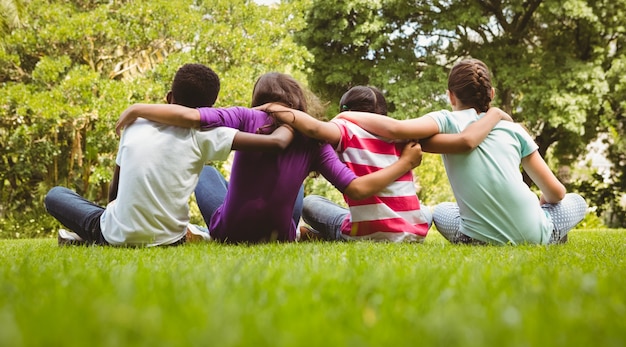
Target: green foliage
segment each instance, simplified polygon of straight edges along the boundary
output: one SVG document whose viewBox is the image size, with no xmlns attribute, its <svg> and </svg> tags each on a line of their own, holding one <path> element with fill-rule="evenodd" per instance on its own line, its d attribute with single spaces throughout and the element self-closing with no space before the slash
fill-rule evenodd
<svg viewBox="0 0 626 347">
<path fill-rule="evenodd" d="M 294 10 L 301 9 L 300 5 L 260 6 L 245 0 L 218 0 L 173 2 L 162 0 L 120 1 L 62 1 L 32 0 L 25 3 L 20 26 L 12 26 L 0 40 L 0 180 L 2 184 L 0 210 L 0 219 L 5 217 L 11 235 L 27 235 L 13 230 L 29 225 L 29 217 L 20 218 L 20 213 L 43 213 L 43 198 L 48 189 L 56 185 L 66 186 L 101 205 L 106 203 L 118 142 L 113 129 L 119 114 L 129 105 L 136 102 L 163 102 L 175 72 L 182 64 L 192 62 L 207 64 L 221 76 L 222 90 L 218 103 L 223 106 L 249 104 L 253 83 L 260 74 L 270 71 L 292 72 L 298 79 L 304 79 L 301 70 L 308 56 L 305 48 L 296 45 L 288 35 L 305 25 Z M 50 224 L 43 224 L 48 232 Z"/>
<path fill-rule="evenodd" d="M 43 195 L 54 185 L 65 185 L 101 204 L 105 203 L 118 141 L 112 129 L 120 112 L 133 102 L 162 102 L 175 70 L 184 63 L 197 62 L 209 65 L 221 75 L 222 89 L 217 106 L 248 105 L 253 84 L 260 74 L 270 71 L 289 72 L 322 96 L 322 101 L 334 105 L 348 88 L 357 84 L 371 84 L 384 90 L 392 117 L 401 119 L 417 117 L 430 111 L 448 107 L 445 94 L 447 71 L 456 60 L 470 56 L 484 60 L 491 67 L 497 91 L 496 103 L 526 125 L 535 137 L 542 154 L 551 153 L 553 168 L 573 165 L 599 132 L 608 135 L 608 158 L 614 163 L 608 188 L 576 178 L 566 184 L 584 194 L 592 206 L 611 213 L 607 226 L 626 226 L 626 214 L 620 200 L 626 188 L 626 126 L 625 31 L 626 1 L 549 0 L 515 1 L 443 1 L 409 2 L 401 0 L 351 1 L 286 0 L 272 6 L 260 6 L 249 0 L 207 0 L 175 2 L 162 0 L 106 1 L 13 0 L 0 3 L 0 183 L 0 219 L 8 218 L 10 225 L 29 225 L 30 217 L 19 218 L 21 213 L 43 213 Z M 441 165 L 426 163 L 416 170 L 421 201 L 431 204 L 452 199 Z M 308 190 L 342 201 L 339 194 L 323 184 L 307 182 Z M 336 108 L 329 107 L 328 116 L 334 115 Z"/>
<path fill-rule="evenodd" d="M 414 170 L 417 186 L 416 190 L 422 204 L 428 206 L 432 207 L 437 204 L 443 202 L 456 201 L 452 192 L 443 163 L 440 155 L 424 153 L 421 165 Z"/>
<path fill-rule="evenodd" d="M 320 176 L 311 176 L 305 180 L 305 196 L 313 194 L 322 196 L 337 204 L 341 206 L 347 207 L 347 205 L 342 194 L 324 178 Z"/>
<path fill-rule="evenodd" d="M 592 212 L 593 213 L 587 213 L 587 214 L 583 220 L 576 226 L 576 229 L 582 230 L 585 229 L 605 229 L 606 227 L 605 223 L 602 220 L 597 214 Z"/>
<path fill-rule="evenodd" d="M 35 238 L 54 238 L 56 241 L 57 233 L 57 229 L 58 221 L 48 214 L 43 214 L 36 210 L 35 212 L 15 213 L 0 219 L 0 239 L 12 239 Z"/>
<path fill-rule="evenodd" d="M 626 302 L 624 268 L 626 230 L 573 231 L 567 244 L 552 246 L 452 246 L 432 231 L 423 244 L 401 244 L 360 242 L 247 245 L 200 244 L 177 247 L 141 249 L 104 247 L 58 248 L 53 240 L 0 240 L 0 286 L 4 289 L 0 301 L 0 344 L 4 346 L 193 346 L 197 345 L 242 346 L 412 346 L 419 345 L 452 347 L 525 346 L 622 346 L 626 340 L 624 324 Z"/>
<path fill-rule="evenodd" d="M 613 184 L 624 192 L 625 145 L 624 88 L 625 27 L 626 1 L 551 0 L 513 1 L 445 1 L 409 2 L 401 0 L 362 1 L 314 0 L 307 15 L 308 26 L 295 37 L 310 50 L 315 59 L 308 64 L 310 86 L 336 101 L 351 85 L 368 84 L 384 89 L 394 118 L 415 118 L 437 108 L 447 107 L 445 94 L 447 70 L 459 59 L 472 57 L 484 60 L 491 69 L 496 90 L 495 105 L 501 107 L 529 129 L 539 146 L 540 154 L 545 155 L 550 150 L 554 152 L 555 168 L 574 164 L 585 152 L 588 144 L 601 133 L 610 135 L 609 157 L 614 164 Z"/>
</svg>

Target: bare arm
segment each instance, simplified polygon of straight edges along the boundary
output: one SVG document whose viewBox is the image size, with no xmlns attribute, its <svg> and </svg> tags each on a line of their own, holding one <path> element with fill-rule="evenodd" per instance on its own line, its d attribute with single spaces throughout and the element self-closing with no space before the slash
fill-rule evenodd
<svg viewBox="0 0 626 347">
<path fill-rule="evenodd" d="M 163 124 L 171 125 L 189 128 L 199 128 L 201 124 L 200 121 L 200 114 L 198 110 L 174 104 L 134 104 L 127 108 L 121 115 L 116 124 L 116 132 L 118 136 L 123 128 L 133 123 L 139 117 Z"/>
<path fill-rule="evenodd" d="M 282 105 L 273 103 L 263 105 L 259 108 L 274 117 L 281 122 L 289 125 L 298 131 L 309 137 L 329 143 L 335 148 L 340 141 L 341 135 L 339 128 L 334 124 L 327 122 L 321 121 L 301 111 L 292 109 Z"/>
<path fill-rule="evenodd" d="M 259 134 L 253 134 L 240 131 L 235 135 L 232 146 L 233 150 L 253 151 L 272 152 L 285 150 L 294 138 L 293 130 L 288 125 L 284 125 L 277 128 L 273 133 L 265 135 Z"/>
<path fill-rule="evenodd" d="M 194 108 L 190 108 L 174 104 L 134 104 L 125 110 L 120 117 L 116 125 L 116 132 L 118 135 L 123 128 L 131 124 L 139 117 L 164 124 L 189 128 L 199 128 L 201 124 L 200 117 L 200 112 Z M 284 150 L 293 139 L 293 132 L 287 126 L 283 126 L 276 129 L 273 133 L 268 135 L 260 134 L 253 134 L 242 132 L 237 133 L 233 141 L 232 149 L 237 150 L 260 151 L 275 151 Z"/>
<path fill-rule="evenodd" d="M 539 203 L 557 203 L 565 197 L 566 190 L 562 183 L 555 176 L 537 150 L 522 159 L 522 165 L 525 171 L 541 191 L 542 195 Z"/>
<path fill-rule="evenodd" d="M 418 140 L 430 137 L 438 133 L 439 128 L 435 120 L 430 117 L 422 117 L 404 120 L 399 120 L 374 114 L 362 112 L 347 111 L 340 114 L 338 118 L 346 119 L 358 125 L 367 131 L 385 138 L 394 139 Z"/>
<path fill-rule="evenodd" d="M 344 192 L 347 196 L 353 199 L 358 200 L 364 199 L 376 194 L 407 172 L 420 165 L 422 157 L 422 153 L 420 144 L 416 142 L 409 142 L 404 148 L 401 156 L 395 163 L 384 169 L 357 178 L 348 185 Z"/>
<path fill-rule="evenodd" d="M 119 182 L 120 166 L 116 164 L 114 172 L 110 185 L 109 190 L 108 201 L 111 202 L 116 199 L 118 192 Z"/>
<path fill-rule="evenodd" d="M 437 134 L 429 138 L 420 141 L 423 150 L 432 153 L 464 153 L 472 150 L 478 146 L 488 135 L 493 128 L 497 125 L 500 120 L 512 120 L 511 117 L 499 108 L 492 107 L 488 111 L 485 116 L 470 125 L 459 134 Z"/>
</svg>

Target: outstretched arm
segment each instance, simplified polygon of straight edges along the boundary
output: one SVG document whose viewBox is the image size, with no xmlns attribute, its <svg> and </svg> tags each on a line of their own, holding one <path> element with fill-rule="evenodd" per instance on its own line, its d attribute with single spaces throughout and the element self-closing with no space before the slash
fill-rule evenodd
<svg viewBox="0 0 626 347">
<path fill-rule="evenodd" d="M 404 148 L 401 157 L 395 163 L 384 169 L 354 179 L 347 187 L 344 192 L 348 197 L 357 200 L 364 199 L 376 194 L 407 172 L 420 165 L 422 157 L 422 152 L 420 144 L 416 142 L 409 142 Z"/>
<path fill-rule="evenodd" d="M 356 124 L 367 131 L 385 138 L 392 139 L 418 140 L 430 137 L 438 133 L 439 129 L 435 120 L 430 117 L 422 117 L 404 120 L 399 120 L 374 114 L 364 112 L 346 111 L 338 115 L 337 118 L 347 119 L 351 122 Z"/>
<path fill-rule="evenodd" d="M 564 186 L 553 173 L 539 153 L 538 151 L 535 151 L 522 159 L 522 165 L 525 171 L 528 175 L 541 191 L 540 203 L 557 203 L 564 198 L 566 191 Z"/>
<path fill-rule="evenodd" d="M 131 124 L 139 117 L 163 124 L 171 125 L 189 128 L 199 128 L 201 124 L 200 121 L 200 114 L 198 110 L 194 108 L 190 108 L 174 104 L 134 104 L 127 108 L 121 115 L 116 124 L 116 133 L 119 135 L 122 129 Z"/>
<path fill-rule="evenodd" d="M 459 134 L 437 134 L 429 138 L 420 141 L 422 148 L 425 152 L 436 153 L 464 153 L 472 150 L 478 146 L 488 135 L 493 128 L 501 120 L 512 120 L 510 116 L 499 108 L 493 107 L 488 110 L 485 116 L 471 124 Z"/>
<path fill-rule="evenodd" d="M 112 179 L 110 183 L 108 199 L 108 202 L 111 202 L 117 198 L 117 197 L 119 185 L 120 165 L 116 165 L 114 171 L 114 173 Z"/>
<path fill-rule="evenodd" d="M 298 131 L 309 137 L 329 143 L 335 148 L 339 142 L 341 137 L 341 133 L 338 127 L 333 123 L 321 121 L 311 116 L 304 112 L 297 110 L 275 103 L 268 103 L 257 108 L 263 110 L 281 122 L 289 125 Z"/>
<path fill-rule="evenodd" d="M 125 110 L 120 117 L 116 125 L 116 132 L 118 135 L 123 128 L 130 125 L 139 117 L 164 124 L 189 128 L 198 128 L 201 126 L 200 113 L 198 109 L 186 107 L 174 104 L 134 104 Z M 276 129 L 273 133 L 268 135 L 239 132 L 235 135 L 233 142 L 232 149 L 236 150 L 257 151 L 271 151 L 269 152 L 284 150 L 293 139 L 293 132 L 287 126 L 283 126 Z"/>
</svg>

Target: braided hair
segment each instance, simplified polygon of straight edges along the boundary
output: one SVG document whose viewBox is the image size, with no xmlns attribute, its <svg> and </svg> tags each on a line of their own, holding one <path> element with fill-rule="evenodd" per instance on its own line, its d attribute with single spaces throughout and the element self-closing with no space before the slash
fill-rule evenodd
<svg viewBox="0 0 626 347">
<path fill-rule="evenodd" d="M 451 70 L 448 79 L 448 90 L 454 94 L 456 98 L 462 105 L 473 108 L 479 113 L 488 111 L 492 98 L 492 86 L 490 73 L 488 68 L 482 61 L 475 59 L 467 59 L 456 64 Z"/>
</svg>

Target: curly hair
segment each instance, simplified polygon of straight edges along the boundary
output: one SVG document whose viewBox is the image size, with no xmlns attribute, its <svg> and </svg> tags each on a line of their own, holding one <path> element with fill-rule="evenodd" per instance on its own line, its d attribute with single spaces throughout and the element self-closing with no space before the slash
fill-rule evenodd
<svg viewBox="0 0 626 347">
<path fill-rule="evenodd" d="M 448 90 L 454 94 L 457 99 L 465 106 L 474 108 L 479 112 L 486 112 L 489 108 L 492 98 L 492 87 L 491 76 L 488 67 L 482 61 L 475 59 L 467 59 L 458 63 L 451 69 L 448 79 Z"/>
<path fill-rule="evenodd" d="M 206 66 L 201 64 L 185 64 L 177 71 L 173 80 L 171 89 L 174 100 L 177 104 L 193 108 L 202 107 L 212 107 L 217 99 L 220 89 L 220 83 L 219 76 L 213 70 Z"/>
</svg>

